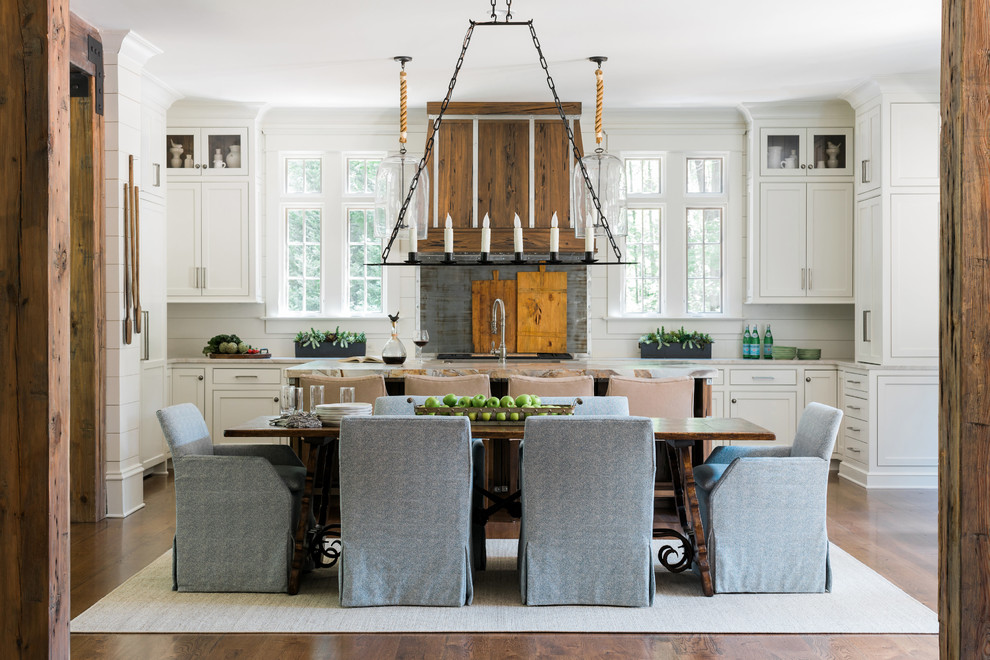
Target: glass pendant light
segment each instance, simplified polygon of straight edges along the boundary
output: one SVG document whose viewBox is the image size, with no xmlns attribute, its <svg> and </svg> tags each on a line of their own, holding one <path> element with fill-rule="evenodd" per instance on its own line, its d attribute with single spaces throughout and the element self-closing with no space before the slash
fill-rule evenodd
<svg viewBox="0 0 990 660">
<path fill-rule="evenodd" d="M 626 205 L 626 190 L 623 164 L 620 159 L 606 152 L 602 146 L 604 135 L 602 124 L 602 113 L 604 86 L 601 65 L 608 58 L 601 56 L 588 58 L 599 65 L 596 71 L 596 109 L 595 132 L 597 148 L 594 153 L 583 157 L 584 172 L 580 165 L 574 168 L 571 187 L 572 195 L 572 215 L 576 237 L 583 239 L 589 226 L 598 234 L 605 235 L 601 214 L 607 220 L 612 236 L 625 236 L 627 232 L 625 209 Z M 601 211 L 600 215 L 588 186 L 589 181 L 598 199 Z M 588 180 L 586 181 L 583 172 L 587 173 Z"/>
<path fill-rule="evenodd" d="M 399 215 L 417 171 L 422 156 L 407 153 L 405 146 L 407 139 L 407 89 L 405 64 L 413 58 L 406 56 L 394 57 L 402 66 L 400 73 L 400 150 L 389 154 L 379 165 L 375 186 L 374 237 L 379 238 L 389 238 L 399 219 Z M 418 241 L 425 239 L 428 233 L 429 175 L 425 167 L 420 174 L 408 206 L 399 228 L 399 237 L 406 239 L 414 230 Z"/>
</svg>

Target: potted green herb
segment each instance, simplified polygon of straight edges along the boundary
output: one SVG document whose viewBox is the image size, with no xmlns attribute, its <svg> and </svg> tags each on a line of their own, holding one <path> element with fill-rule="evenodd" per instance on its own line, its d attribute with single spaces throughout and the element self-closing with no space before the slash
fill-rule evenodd
<svg viewBox="0 0 990 660">
<path fill-rule="evenodd" d="M 333 331 L 323 331 L 312 328 L 307 331 L 301 331 L 294 337 L 296 357 L 338 357 L 361 356 L 366 354 L 366 336 L 364 332 L 356 333 L 342 330 L 338 327 Z"/>
<path fill-rule="evenodd" d="M 708 334 L 697 332 L 688 332 L 682 326 L 679 330 L 667 331 L 662 327 L 639 338 L 639 345 L 642 358 L 707 359 L 711 358 L 713 340 Z"/>
</svg>

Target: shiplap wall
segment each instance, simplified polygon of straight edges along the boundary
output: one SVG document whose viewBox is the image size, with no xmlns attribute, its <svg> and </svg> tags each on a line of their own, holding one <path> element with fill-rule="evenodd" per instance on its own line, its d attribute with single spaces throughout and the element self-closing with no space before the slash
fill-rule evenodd
<svg viewBox="0 0 990 660">
<path fill-rule="evenodd" d="M 664 110 L 609 113 L 610 151 L 714 151 L 730 153 L 737 170 L 728 172 L 728 184 L 742 191 L 728 211 L 726 223 L 734 223 L 737 244 L 725 247 L 740 255 L 726 278 L 737 278 L 726 289 L 738 292 L 732 318 L 623 319 L 609 316 L 609 278 L 615 268 L 590 267 L 588 287 L 588 340 L 590 354 L 595 357 L 637 357 L 637 337 L 661 325 L 709 332 L 715 340 L 712 356 L 722 358 L 740 357 L 743 327 L 745 323 L 771 324 L 776 344 L 821 348 L 823 358 L 850 358 L 854 352 L 853 305 L 745 305 L 740 298 L 745 289 L 746 210 L 748 203 L 744 170 L 746 142 L 744 118 L 734 110 Z M 314 326 L 367 331 L 369 354 L 379 352 L 389 336 L 387 319 L 302 319 L 289 323 L 266 320 L 266 304 L 172 304 L 168 306 L 168 357 L 197 357 L 208 338 L 220 333 L 235 333 L 252 345 L 269 349 L 274 355 L 287 356 L 293 353 L 292 337 L 296 331 Z M 397 122 L 394 112 L 343 112 L 304 110 L 274 110 L 260 120 L 263 148 L 295 138 L 328 149 L 348 149 L 365 135 L 366 149 L 391 149 Z M 388 275 L 399 279 L 389 310 L 400 309 L 399 333 L 411 355 L 415 320 L 419 315 L 416 269 L 395 268 Z M 275 236 L 268 236 L 265 159 L 261 158 L 258 217 L 261 232 L 261 253 L 262 292 L 268 292 L 265 246 L 276 245 Z M 422 112 L 410 114 L 410 149 L 422 149 L 427 117 Z M 583 143 L 593 145 L 593 136 L 588 134 Z M 581 125 L 593 126 L 591 115 Z M 340 217 L 328 212 L 329 222 Z M 426 351 L 436 351 L 438 347 L 432 344 Z"/>
</svg>

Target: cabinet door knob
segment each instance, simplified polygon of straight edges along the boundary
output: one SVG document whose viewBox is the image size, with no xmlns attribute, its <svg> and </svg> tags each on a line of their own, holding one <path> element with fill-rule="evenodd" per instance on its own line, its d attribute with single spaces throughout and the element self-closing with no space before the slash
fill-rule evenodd
<svg viewBox="0 0 990 660">
<path fill-rule="evenodd" d="M 801 167 L 802 169 L 806 169 L 808 166 L 806 164 L 802 164 Z"/>
<path fill-rule="evenodd" d="M 277 403 L 279 401 L 279 397 L 277 396 L 276 395 L 273 399 L 273 401 Z"/>
<path fill-rule="evenodd" d="M 735 404 L 736 402 L 737 404 L 737 399 L 733 398 L 732 400 L 731 398 L 731 403 Z"/>
<path fill-rule="evenodd" d="M 202 375 L 198 375 L 197 379 L 201 381 L 204 380 L 204 376 Z"/>
<path fill-rule="evenodd" d="M 806 377 L 806 382 L 810 382 L 809 383 L 812 381 L 811 377 Z"/>
</svg>

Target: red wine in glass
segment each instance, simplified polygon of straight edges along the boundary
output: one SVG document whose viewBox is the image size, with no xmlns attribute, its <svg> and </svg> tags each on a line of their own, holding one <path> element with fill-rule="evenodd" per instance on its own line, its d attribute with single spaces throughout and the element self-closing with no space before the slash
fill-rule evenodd
<svg viewBox="0 0 990 660">
<path fill-rule="evenodd" d="M 416 357 L 421 359 L 423 347 L 427 345 L 429 341 L 429 335 L 427 330 L 420 330 L 414 337 L 413 342 L 416 346 Z"/>
</svg>

